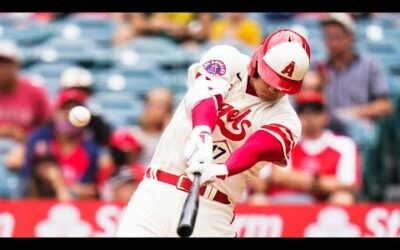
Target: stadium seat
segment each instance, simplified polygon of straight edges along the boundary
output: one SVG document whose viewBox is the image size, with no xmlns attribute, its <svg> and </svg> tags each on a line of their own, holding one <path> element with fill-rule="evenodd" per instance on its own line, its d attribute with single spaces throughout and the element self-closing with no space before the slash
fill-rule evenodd
<svg viewBox="0 0 400 250">
<path fill-rule="evenodd" d="M 183 70 L 176 70 L 164 71 L 163 73 L 164 81 L 170 90 L 175 93 L 180 92 L 184 92 L 188 89 L 186 84 L 187 80 L 187 70 L 185 69 Z"/>
<path fill-rule="evenodd" d="M 139 61 L 150 61 L 158 64 L 162 67 L 167 69 L 172 68 L 176 68 L 187 67 L 190 63 L 191 58 L 181 47 L 176 44 L 171 40 L 167 38 L 159 37 L 137 37 L 123 46 L 122 45 L 121 49 L 126 50 L 131 50 L 136 52 L 139 57 Z"/>
<path fill-rule="evenodd" d="M 51 30 L 51 26 L 38 23 L 32 20 L 19 19 L 13 18 L 0 18 L 0 39 L 4 39 L 11 40 L 15 41 L 19 46 L 33 46 L 39 44 L 43 42 L 52 36 Z"/>
<path fill-rule="evenodd" d="M 400 97 L 400 75 L 388 74 L 387 80 L 389 87 L 389 93 L 390 93 L 392 97 Z"/>
<path fill-rule="evenodd" d="M 111 69 L 111 70 L 102 72 L 99 76 L 99 82 L 96 83 L 95 87 L 97 91 L 107 91 L 122 92 L 126 92 L 142 96 L 142 97 L 151 89 L 157 86 L 166 86 L 164 79 L 161 74 L 157 71 L 142 70 L 124 69 Z"/>
<path fill-rule="evenodd" d="M 66 69 L 70 67 L 76 66 L 78 65 L 68 62 L 58 62 L 56 63 L 39 63 L 32 66 L 26 69 L 25 70 L 24 72 L 31 74 L 35 74 L 40 75 L 45 78 L 51 77 L 55 78 L 59 78 L 62 72 Z"/>
<path fill-rule="evenodd" d="M 43 85 L 48 91 L 52 99 L 55 97 L 59 89 L 59 78 L 61 74 L 65 69 L 76 65 L 76 64 L 65 62 L 58 62 L 56 63 L 39 63 L 25 69 L 22 74 Z"/>
<path fill-rule="evenodd" d="M 96 45 L 93 41 L 81 39 L 82 40 L 71 41 L 56 37 L 39 46 L 33 48 L 33 52 L 36 57 L 41 61 L 47 62 L 66 61 L 82 64 L 90 64 L 94 63 L 102 57 L 95 53 L 99 53 L 98 47 Z M 102 55 L 103 57 L 107 57 L 107 51 L 104 51 Z"/>
<path fill-rule="evenodd" d="M 136 51 L 141 54 L 166 54 L 178 49 L 179 50 L 180 49 L 177 44 L 176 44 L 170 39 L 161 37 L 147 36 L 141 36 L 135 38 L 129 42 L 124 45 L 123 44 L 123 48 L 130 48 Z"/>
<path fill-rule="evenodd" d="M 114 22 L 111 20 L 103 17 L 99 17 L 77 16 L 74 15 L 54 24 L 54 32 L 60 37 L 67 40 L 77 40 L 86 39 L 91 40 L 95 42 L 99 45 L 105 48 L 110 48 L 112 39 L 115 26 Z"/>
<path fill-rule="evenodd" d="M 391 41 L 386 41 L 372 42 L 368 41 L 363 44 L 365 49 L 369 51 L 370 53 L 379 55 L 386 54 L 398 54 L 399 52 L 399 50 L 395 43 Z"/>
<path fill-rule="evenodd" d="M 0 16 L 0 26 L 3 28 L 7 28 L 15 26 L 17 23 L 21 21 L 21 18 L 18 18 L 14 16 L 8 15 L 4 15 Z"/>
<path fill-rule="evenodd" d="M 400 57 L 400 53 L 396 52 L 392 53 L 376 53 L 372 55 L 378 62 L 381 66 L 385 70 L 387 74 L 396 75 L 400 75 L 400 63 L 399 59 Z"/>
<path fill-rule="evenodd" d="M 137 120 L 143 109 L 143 105 L 142 101 L 135 97 L 126 93 L 101 92 L 96 94 L 94 97 L 99 105 L 101 106 L 101 112 L 103 117 L 114 127 L 122 127 L 136 124 Z"/>
<path fill-rule="evenodd" d="M 248 46 L 244 43 L 240 41 L 233 39 L 224 39 L 217 41 L 213 41 L 207 42 L 202 46 L 201 50 L 201 54 L 205 53 L 207 50 L 216 45 L 230 45 L 234 47 L 240 51 L 240 52 L 249 56 L 252 56 L 254 49 Z"/>
<path fill-rule="evenodd" d="M 141 55 L 136 51 L 130 48 L 117 48 L 113 50 L 112 58 L 113 62 L 113 66 L 116 68 L 123 69 L 132 69 L 134 70 L 139 69 L 148 70 L 156 68 L 161 68 L 161 66 L 159 62 L 154 58 L 148 57 Z"/>
</svg>

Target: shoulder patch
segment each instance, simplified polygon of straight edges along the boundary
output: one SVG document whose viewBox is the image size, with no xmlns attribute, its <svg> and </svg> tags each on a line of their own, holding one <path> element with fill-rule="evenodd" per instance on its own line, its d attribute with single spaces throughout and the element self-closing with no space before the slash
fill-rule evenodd
<svg viewBox="0 0 400 250">
<path fill-rule="evenodd" d="M 222 61 L 218 60 L 209 60 L 203 64 L 204 69 L 211 75 L 214 76 L 223 76 L 226 72 L 226 67 L 224 63 Z"/>
</svg>

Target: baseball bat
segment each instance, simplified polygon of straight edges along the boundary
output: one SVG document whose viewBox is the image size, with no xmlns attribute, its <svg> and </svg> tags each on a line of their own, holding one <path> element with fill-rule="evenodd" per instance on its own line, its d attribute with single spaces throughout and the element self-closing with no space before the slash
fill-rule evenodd
<svg viewBox="0 0 400 250">
<path fill-rule="evenodd" d="M 197 215 L 199 204 L 199 193 L 200 183 L 201 173 L 194 173 L 194 177 L 191 188 L 190 187 L 189 193 L 185 201 L 181 215 L 177 230 L 178 235 L 181 237 L 188 237 L 192 234 L 194 227 Z"/>
</svg>

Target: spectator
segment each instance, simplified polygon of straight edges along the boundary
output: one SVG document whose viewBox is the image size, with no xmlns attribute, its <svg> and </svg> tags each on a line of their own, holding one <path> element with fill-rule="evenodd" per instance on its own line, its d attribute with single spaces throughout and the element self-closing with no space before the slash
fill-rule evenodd
<svg viewBox="0 0 400 250">
<path fill-rule="evenodd" d="M 212 23 L 210 33 L 210 40 L 213 41 L 224 39 L 229 39 L 236 40 L 242 42 L 247 45 L 253 47 L 258 46 L 261 42 L 262 36 L 262 32 L 261 28 L 257 22 L 253 20 L 248 18 L 245 13 L 224 13 L 222 18 L 216 20 Z"/>
<path fill-rule="evenodd" d="M 322 78 L 318 71 L 313 70 L 309 70 L 304 77 L 302 89 L 302 91 L 310 91 L 321 92 L 322 90 L 323 85 Z"/>
<path fill-rule="evenodd" d="M 140 163 L 139 159 L 142 151 L 142 147 L 137 139 L 126 129 L 118 129 L 112 133 L 110 140 L 110 152 L 111 158 L 108 162 L 108 164 L 103 164 L 99 170 L 97 177 L 97 184 L 103 199 L 111 201 L 115 182 L 112 180 L 120 180 L 121 175 L 126 176 L 123 174 L 127 171 L 121 169 L 127 169 L 134 172 L 132 173 L 135 183 L 139 183 L 142 179 L 144 175 L 146 166 Z M 125 180 L 125 177 L 122 178 Z"/>
<path fill-rule="evenodd" d="M 307 203 L 325 201 L 335 204 L 347 205 L 355 202 L 355 195 L 360 183 L 360 157 L 355 143 L 351 138 L 343 136 L 336 135 L 326 128 L 329 118 L 323 98 L 321 94 L 317 92 L 305 92 L 298 95 L 296 99 L 296 111 L 298 112 L 302 125 L 302 135 L 298 143 L 292 151 L 288 169 L 280 169 L 274 166 L 269 173 L 266 173 L 268 181 L 262 180 L 253 183 L 252 187 L 255 191 L 260 192 L 268 191 L 270 202 L 277 203 L 299 203 L 303 202 Z"/>
<path fill-rule="evenodd" d="M 62 171 L 60 166 L 54 154 L 51 150 L 50 145 L 44 142 L 39 142 L 35 144 L 35 145 L 31 163 L 32 165 L 32 170 L 31 175 L 29 180 L 29 184 L 28 197 L 33 198 L 41 198 L 56 199 L 62 201 L 68 201 L 72 199 L 72 195 L 70 193 L 62 175 Z"/>
<path fill-rule="evenodd" d="M 317 70 L 309 70 L 306 74 L 303 81 L 302 91 L 310 91 L 323 92 L 323 87 L 324 85 L 322 77 Z M 340 134 L 344 135 L 348 135 L 346 131 L 346 128 L 341 120 L 333 116 L 329 118 L 329 123 L 327 127 L 328 128 L 334 132 Z"/>
<path fill-rule="evenodd" d="M 50 115 L 50 107 L 47 95 L 44 89 L 33 84 L 33 83 L 19 75 L 20 66 L 18 49 L 15 43 L 6 40 L 0 41 L 0 198 L 17 198 L 19 195 L 18 189 L 20 178 L 20 170 L 23 164 L 24 147 L 26 138 L 32 130 L 46 121 Z"/>
<path fill-rule="evenodd" d="M 57 97 L 55 113 L 52 120 L 35 131 L 28 140 L 27 145 L 27 150 L 24 169 L 24 177 L 30 177 L 32 169 L 32 161 L 37 143 L 41 144 L 46 143 L 53 153 L 61 169 L 62 176 L 73 198 L 83 199 L 86 198 L 94 198 L 97 194 L 95 182 L 97 171 L 97 166 L 99 151 L 98 145 L 91 139 L 86 136 L 84 127 L 79 128 L 72 125 L 68 120 L 69 111 L 75 106 L 84 104 L 86 97 L 83 93 L 77 90 L 62 90 Z"/>
<path fill-rule="evenodd" d="M 386 84 L 382 70 L 377 62 L 372 58 L 364 54 L 356 52 L 353 47 L 354 43 L 355 29 L 355 25 L 349 14 L 343 13 L 334 13 L 321 21 L 323 32 L 328 53 L 328 59 L 324 62 L 319 62 L 317 67 L 323 77 L 325 84 L 324 90 L 327 100 L 327 106 L 330 112 L 344 123 L 349 134 L 355 139 L 358 144 L 367 146 L 374 144 L 376 129 L 373 122 L 378 118 L 387 116 L 392 113 L 393 107 L 389 98 L 388 87 Z"/>
<path fill-rule="evenodd" d="M 0 41 L 0 136 L 9 136 L 23 140 L 29 132 L 30 132 L 36 127 L 44 123 L 50 116 L 50 107 L 47 95 L 44 89 L 37 86 L 28 80 L 19 76 L 20 64 L 19 65 L 18 54 L 19 54 L 17 46 L 12 41 Z"/>
<path fill-rule="evenodd" d="M 83 68 L 77 67 L 72 67 L 63 71 L 61 75 L 59 83 L 60 83 L 61 90 L 72 89 L 79 90 L 87 96 L 85 103 L 89 108 L 92 114 L 91 119 L 88 125 L 88 129 L 92 132 L 94 138 L 97 143 L 104 146 L 108 144 L 109 138 L 111 133 L 111 129 L 109 124 L 104 120 L 99 111 L 99 109 L 93 99 L 90 98 L 94 92 L 93 87 L 93 78 L 91 73 L 87 70 Z"/>
<path fill-rule="evenodd" d="M 110 189 L 110 196 L 105 200 L 116 202 L 121 202 L 128 203 L 130 199 L 136 190 L 140 181 L 139 182 L 137 174 L 132 168 L 126 167 L 121 167 L 118 171 L 107 183 Z"/>
<path fill-rule="evenodd" d="M 117 47 L 138 36 L 149 35 L 159 35 L 168 37 L 178 42 L 184 42 L 191 41 L 202 42 L 207 39 L 209 29 L 213 16 L 209 13 L 114 13 L 114 18 L 119 25 L 114 37 L 114 43 Z"/>
<path fill-rule="evenodd" d="M 157 146 L 162 133 L 171 118 L 173 109 L 174 101 L 174 97 L 170 90 L 165 88 L 160 87 L 152 89 L 147 95 L 145 101 L 145 106 L 142 114 L 139 120 L 138 126 L 133 127 L 131 131 L 134 136 L 138 139 L 143 146 L 143 153 L 140 159 L 141 162 L 147 166 L 150 162 Z"/>
</svg>

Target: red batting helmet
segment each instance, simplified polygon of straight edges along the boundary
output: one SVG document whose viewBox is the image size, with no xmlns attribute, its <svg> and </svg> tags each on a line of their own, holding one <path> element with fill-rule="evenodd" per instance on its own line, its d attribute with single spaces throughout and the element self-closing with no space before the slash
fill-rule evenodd
<svg viewBox="0 0 400 250">
<path fill-rule="evenodd" d="M 257 71 L 259 75 L 266 83 L 283 92 L 289 94 L 295 94 L 299 92 L 301 88 L 303 79 L 309 67 L 310 61 L 310 48 L 305 38 L 299 34 L 289 29 L 279 29 L 268 36 L 255 52 L 251 60 L 249 67 L 249 75 L 253 76 L 257 66 Z"/>
</svg>

